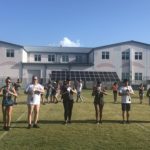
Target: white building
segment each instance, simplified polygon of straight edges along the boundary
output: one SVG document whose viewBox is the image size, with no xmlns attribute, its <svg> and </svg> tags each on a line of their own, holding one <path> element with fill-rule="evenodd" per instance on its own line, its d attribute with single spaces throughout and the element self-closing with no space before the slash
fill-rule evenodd
<svg viewBox="0 0 150 150">
<path fill-rule="evenodd" d="M 36 75 L 40 78 L 46 79 L 51 77 L 52 71 L 75 71 L 98 72 L 116 72 L 120 80 L 125 78 L 129 78 L 133 83 L 141 83 L 139 82 L 150 80 L 150 45 L 143 43 L 135 41 L 130 41 L 119 43 L 98 47 L 89 48 L 75 47 L 62 47 L 40 46 L 23 46 L 2 41 L 0 41 L 0 51 L 1 55 L 0 56 L 0 78 L 3 78 L 9 76 L 13 78 L 17 78 L 31 80 L 32 75 Z"/>
</svg>

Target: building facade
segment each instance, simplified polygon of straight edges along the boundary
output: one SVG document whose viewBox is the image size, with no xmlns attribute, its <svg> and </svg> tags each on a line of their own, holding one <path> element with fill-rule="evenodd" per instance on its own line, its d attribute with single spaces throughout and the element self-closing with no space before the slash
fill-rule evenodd
<svg viewBox="0 0 150 150">
<path fill-rule="evenodd" d="M 39 46 L 24 46 L 10 43 L 2 41 L 0 41 L 0 54 L 1 52 L 0 59 L 0 78 L 5 78 L 7 75 L 15 79 L 19 78 L 28 82 L 30 81 L 33 75 L 37 75 L 39 78 L 46 79 L 50 78 L 51 72 L 54 71 L 93 71 L 102 72 L 100 71 L 107 72 L 116 72 L 120 80 L 127 78 L 131 80 L 133 84 L 138 84 L 141 82 L 149 82 L 150 78 L 150 45 L 148 44 L 135 41 L 130 41 L 113 44 L 99 47 L 88 48 L 78 47 L 61 47 Z"/>
</svg>

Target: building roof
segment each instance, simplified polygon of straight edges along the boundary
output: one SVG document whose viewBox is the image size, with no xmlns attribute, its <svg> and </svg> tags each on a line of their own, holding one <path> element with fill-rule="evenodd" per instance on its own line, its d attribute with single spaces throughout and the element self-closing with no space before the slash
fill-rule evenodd
<svg viewBox="0 0 150 150">
<path fill-rule="evenodd" d="M 58 47 L 44 46 L 24 46 L 24 49 L 28 52 L 44 52 L 59 53 L 89 53 L 92 49 L 93 48 L 78 47 Z"/>
<path fill-rule="evenodd" d="M 3 41 L 0 41 L 0 45 L 9 45 L 17 47 L 23 48 L 23 46 L 16 44 L 11 43 Z"/>
<path fill-rule="evenodd" d="M 81 53 L 87 54 L 95 50 L 97 50 L 107 48 L 123 45 L 128 44 L 133 45 L 138 44 L 139 46 L 143 46 L 143 45 L 147 47 L 148 48 L 150 48 L 150 44 L 140 42 L 132 40 L 124 42 L 122 42 L 113 44 L 105 45 L 104 46 L 89 48 L 91 47 L 60 47 L 44 46 L 23 46 L 16 44 L 11 43 L 2 41 L 0 41 L 0 45 L 9 45 L 22 48 L 28 52 L 41 52 L 50 53 L 48 52 L 53 53 L 79 53 L 83 54 Z"/>
<path fill-rule="evenodd" d="M 101 49 L 106 48 L 118 46 L 128 44 L 135 45 L 133 44 L 138 44 L 139 46 L 142 45 L 140 46 L 144 45 L 150 48 L 150 44 L 140 42 L 132 40 L 128 41 L 112 44 L 106 45 L 105 46 L 95 47 L 93 50 Z"/>
</svg>

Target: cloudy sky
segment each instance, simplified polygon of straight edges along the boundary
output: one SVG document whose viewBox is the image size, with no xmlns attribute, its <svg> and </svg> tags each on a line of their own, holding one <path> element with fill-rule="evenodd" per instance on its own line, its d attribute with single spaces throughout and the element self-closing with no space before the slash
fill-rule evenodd
<svg viewBox="0 0 150 150">
<path fill-rule="evenodd" d="M 67 46 L 73 46 L 92 47 L 105 45 L 124 41 L 133 40 L 148 43 L 150 44 L 150 21 L 149 17 L 150 11 L 149 7 L 150 5 L 150 0 L 0 0 L 0 41 L 5 41 L 23 45 L 36 45 Z"/>
</svg>

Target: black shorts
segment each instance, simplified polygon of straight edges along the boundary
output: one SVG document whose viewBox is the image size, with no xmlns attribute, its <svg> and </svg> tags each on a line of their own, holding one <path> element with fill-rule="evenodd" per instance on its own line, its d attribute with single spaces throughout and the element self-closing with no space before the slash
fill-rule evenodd
<svg viewBox="0 0 150 150">
<path fill-rule="evenodd" d="M 131 104 L 129 103 L 122 103 L 122 111 L 130 111 L 131 107 Z"/>
</svg>

